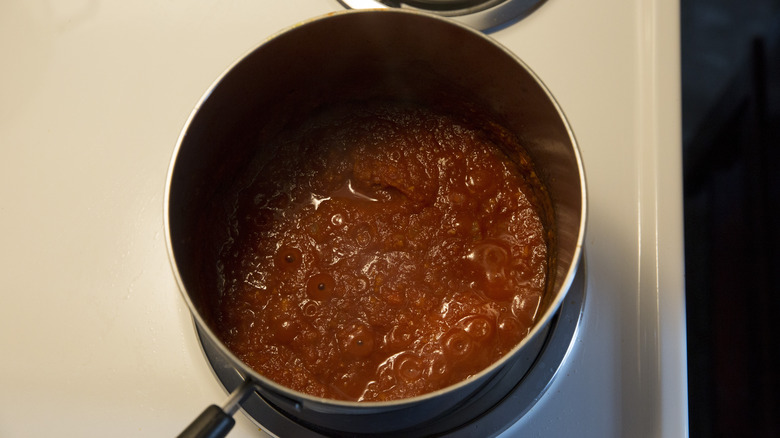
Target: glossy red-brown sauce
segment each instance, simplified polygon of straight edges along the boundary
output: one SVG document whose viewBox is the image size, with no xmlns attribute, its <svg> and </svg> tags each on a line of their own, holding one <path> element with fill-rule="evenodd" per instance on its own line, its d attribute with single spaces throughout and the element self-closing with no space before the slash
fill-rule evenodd
<svg viewBox="0 0 780 438">
<path fill-rule="evenodd" d="M 261 374 L 289 388 L 317 396 L 343 400 L 378 401 L 412 397 L 449 386 L 480 372 L 518 344 L 532 328 L 545 289 L 548 263 L 547 236 L 536 200 L 540 191 L 529 163 L 524 158 L 511 160 L 501 151 L 518 147 L 497 126 L 473 126 L 464 119 L 409 105 L 376 104 L 358 109 L 350 107 L 323 116 L 278 141 L 279 155 L 260 158 L 246 178 L 239 178 L 227 207 L 228 232 L 219 252 L 217 266 L 220 294 L 214 311 L 217 334 L 238 357 Z"/>
</svg>

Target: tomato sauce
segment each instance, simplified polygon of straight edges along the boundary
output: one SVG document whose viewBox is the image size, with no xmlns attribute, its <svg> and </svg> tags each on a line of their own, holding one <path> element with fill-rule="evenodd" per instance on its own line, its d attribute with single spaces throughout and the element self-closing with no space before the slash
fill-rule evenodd
<svg viewBox="0 0 780 438">
<path fill-rule="evenodd" d="M 466 118 L 412 105 L 387 102 L 343 107 L 314 118 L 309 124 L 279 137 L 276 155 L 259 155 L 246 174 L 236 180 L 223 210 L 227 227 L 216 264 L 219 294 L 213 311 L 217 335 L 240 359 L 263 375 L 289 388 L 316 396 L 351 401 L 384 401 L 421 395 L 467 379 L 499 359 L 525 337 L 535 321 L 546 286 L 548 267 L 548 236 L 537 194 L 543 193 L 528 160 L 508 157 L 503 151 L 519 148 L 498 125 L 477 126 Z"/>
</svg>

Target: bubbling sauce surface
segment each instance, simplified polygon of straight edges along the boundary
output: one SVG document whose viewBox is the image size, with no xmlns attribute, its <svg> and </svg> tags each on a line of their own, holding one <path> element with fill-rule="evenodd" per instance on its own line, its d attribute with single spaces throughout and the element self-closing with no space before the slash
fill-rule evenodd
<svg viewBox="0 0 780 438">
<path fill-rule="evenodd" d="M 263 375 L 289 388 L 316 396 L 350 401 L 385 401 L 416 396 L 455 384 L 483 370 L 518 344 L 533 326 L 546 285 L 548 266 L 547 236 L 537 200 L 538 182 L 528 160 L 511 160 L 501 151 L 518 146 L 496 126 L 491 134 L 461 118 L 407 104 L 385 103 L 335 110 L 280 138 L 277 157 L 260 159 L 234 186 L 226 204 L 227 238 L 221 242 L 217 263 L 219 294 L 213 310 L 217 335 L 240 359 Z"/>
</svg>

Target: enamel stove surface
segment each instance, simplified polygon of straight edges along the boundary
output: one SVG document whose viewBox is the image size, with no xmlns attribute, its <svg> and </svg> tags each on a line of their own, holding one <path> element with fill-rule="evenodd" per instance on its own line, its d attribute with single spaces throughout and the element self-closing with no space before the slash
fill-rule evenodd
<svg viewBox="0 0 780 438">
<path fill-rule="evenodd" d="M 177 137 L 201 95 L 230 64 L 274 33 L 319 15 L 345 9 L 337 0 L 218 0 L 188 1 L 13 0 L 0 2 L 0 58 L 5 60 L 0 87 L 0 284 L 3 295 L 0 311 L 0 437 L 175 436 L 210 403 L 223 404 L 226 393 L 205 358 L 169 264 L 162 219 L 165 178 Z M 686 436 L 687 410 L 683 264 L 678 2 L 670 0 L 547 0 L 522 19 L 488 34 L 523 60 L 541 78 L 565 112 L 580 146 L 588 185 L 587 263 L 582 314 L 568 353 L 545 393 L 499 436 L 563 437 Z M 262 437 L 265 433 L 247 416 L 239 413 L 231 437 Z"/>
</svg>

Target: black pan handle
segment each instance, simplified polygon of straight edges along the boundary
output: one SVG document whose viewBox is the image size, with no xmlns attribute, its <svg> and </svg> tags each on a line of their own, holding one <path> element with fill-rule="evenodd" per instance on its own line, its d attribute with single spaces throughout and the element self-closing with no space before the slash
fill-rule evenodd
<svg viewBox="0 0 780 438">
<path fill-rule="evenodd" d="M 221 438 L 225 437 L 235 424 L 235 419 L 230 415 L 223 411 L 223 409 L 216 405 L 210 405 L 183 431 L 177 436 L 180 438 Z"/>
<path fill-rule="evenodd" d="M 178 436 L 178 438 L 224 438 L 235 425 L 235 420 L 232 416 L 239 408 L 242 401 L 254 390 L 255 386 L 248 378 L 238 387 L 232 392 L 222 408 L 216 405 L 210 405 L 185 429 Z"/>
</svg>

